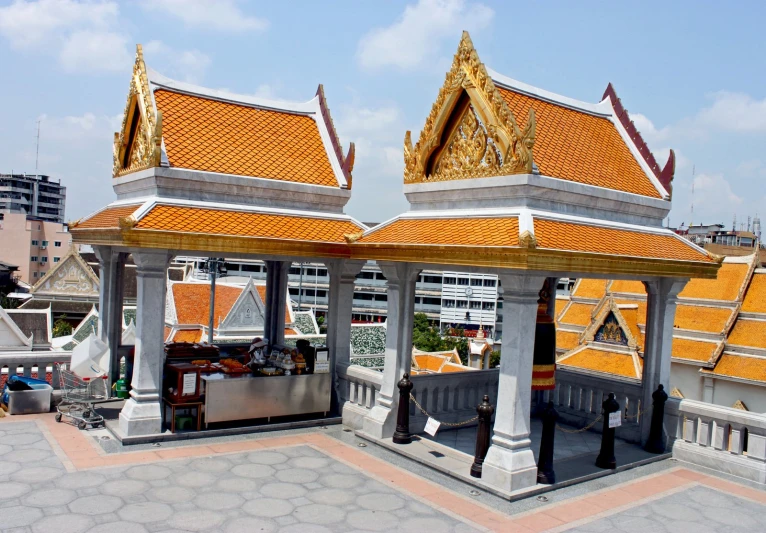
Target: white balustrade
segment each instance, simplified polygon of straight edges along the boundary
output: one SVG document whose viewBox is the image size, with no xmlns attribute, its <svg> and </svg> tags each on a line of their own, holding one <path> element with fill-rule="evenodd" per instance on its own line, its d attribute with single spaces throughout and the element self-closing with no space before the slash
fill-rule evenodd
<svg viewBox="0 0 766 533">
<path fill-rule="evenodd" d="M 30 377 L 37 377 L 40 379 L 46 379 L 46 374 L 50 372 L 51 378 L 50 382 L 55 391 L 59 389 L 59 375 L 54 363 L 69 363 L 71 359 L 71 352 L 65 351 L 42 351 L 38 352 L 28 351 L 21 351 L 19 352 L 6 352 L 0 355 L 0 375 L 6 379 L 14 375 Z"/>
<path fill-rule="evenodd" d="M 766 415 L 690 400 L 679 400 L 672 398 L 666 404 L 665 421 L 666 429 L 674 441 L 672 447 L 674 458 L 760 483 L 766 483 Z"/>
<path fill-rule="evenodd" d="M 375 404 L 377 395 L 380 390 L 383 376 L 380 371 L 346 363 L 340 363 L 337 368 L 339 393 L 342 406 L 343 424 L 361 430 L 363 418 Z"/>
</svg>

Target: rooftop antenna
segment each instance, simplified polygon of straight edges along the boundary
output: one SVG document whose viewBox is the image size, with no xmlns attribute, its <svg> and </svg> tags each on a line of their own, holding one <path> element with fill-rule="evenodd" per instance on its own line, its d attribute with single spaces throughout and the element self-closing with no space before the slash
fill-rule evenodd
<svg viewBox="0 0 766 533">
<path fill-rule="evenodd" d="M 736 231 L 736 225 L 737 223 L 736 214 L 735 212 L 733 219 L 732 231 Z"/>
<path fill-rule="evenodd" d="M 39 154 L 40 127 L 41 121 L 43 119 L 38 119 L 37 122 L 36 148 L 35 176 L 39 176 L 38 170 Z"/>
<path fill-rule="evenodd" d="M 694 195 L 695 175 L 696 165 L 693 165 L 692 180 L 692 190 L 691 209 L 690 222 L 689 226 L 690 228 L 693 224 L 693 220 L 694 202 Z"/>
</svg>

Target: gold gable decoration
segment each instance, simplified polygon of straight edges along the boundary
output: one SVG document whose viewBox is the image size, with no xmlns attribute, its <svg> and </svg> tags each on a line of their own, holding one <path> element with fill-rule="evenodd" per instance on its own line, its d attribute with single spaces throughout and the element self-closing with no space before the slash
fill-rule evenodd
<svg viewBox="0 0 766 533">
<path fill-rule="evenodd" d="M 404 183 L 412 183 L 485 177 L 533 172 L 533 148 L 536 131 L 535 111 L 530 107 L 527 123 L 523 131 L 519 127 L 513 114 L 495 86 L 484 65 L 480 60 L 468 33 L 464 32 L 450 70 L 421 132 L 419 139 L 413 148 L 410 131 L 405 134 L 404 149 Z M 442 141 L 442 137 L 459 100 L 464 93 L 471 100 L 467 108 L 458 110 L 463 113 L 449 137 L 433 170 L 429 169 L 429 160 Z"/>
<path fill-rule="evenodd" d="M 137 45 L 136 57 L 120 133 L 115 133 L 113 151 L 113 177 L 119 177 L 137 171 L 160 166 L 161 156 L 162 130 L 162 115 L 160 111 L 155 112 L 147 76 L 141 45 Z"/>
</svg>

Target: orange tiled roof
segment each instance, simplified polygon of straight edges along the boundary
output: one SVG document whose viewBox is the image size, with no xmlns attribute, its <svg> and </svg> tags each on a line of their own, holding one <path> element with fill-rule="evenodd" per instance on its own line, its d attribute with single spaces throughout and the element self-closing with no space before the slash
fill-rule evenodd
<svg viewBox="0 0 766 533">
<path fill-rule="evenodd" d="M 438 372 L 445 363 L 447 358 L 431 355 L 414 355 L 418 368 L 422 370 L 429 370 L 434 372 Z"/>
<path fill-rule="evenodd" d="M 608 228 L 544 219 L 534 218 L 535 237 L 539 248 L 575 251 L 634 257 L 694 261 L 713 263 L 713 259 L 705 253 L 698 251 L 678 237 L 670 235 L 660 235 L 614 228 Z"/>
<path fill-rule="evenodd" d="M 642 282 L 638 281 L 620 280 L 614 280 L 609 289 L 609 293 L 625 293 L 642 295 L 642 296 L 646 295 L 646 289 Z"/>
<path fill-rule="evenodd" d="M 719 360 L 712 372 L 714 374 L 722 375 L 750 380 L 766 382 L 766 358 L 743 356 L 724 353 Z"/>
<path fill-rule="evenodd" d="M 534 108 L 537 125 L 533 157 L 542 174 L 570 181 L 657 198 L 662 197 L 632 154 L 613 123 L 607 119 L 571 109 L 498 86 L 500 93 L 513 112 L 521 128 L 526 124 L 529 109 Z"/>
<path fill-rule="evenodd" d="M 179 324 L 208 324 L 209 316 L 210 285 L 199 283 L 173 283 L 172 288 L 177 319 Z M 217 284 L 216 287 L 214 317 L 214 327 L 218 326 L 219 320 L 223 321 L 230 311 L 242 291 L 241 288 Z"/>
<path fill-rule="evenodd" d="M 133 214 L 138 208 L 140 204 L 136 205 L 124 206 L 108 207 L 100 212 L 89 218 L 80 222 L 72 228 L 81 229 L 96 229 L 119 228 L 119 219 Z"/>
<path fill-rule="evenodd" d="M 637 374 L 632 354 L 598 350 L 590 348 L 586 348 L 578 352 L 561 360 L 558 364 L 564 366 L 569 366 L 623 376 L 633 378 L 640 378 L 641 374 Z"/>
<path fill-rule="evenodd" d="M 463 365 L 459 365 L 455 363 L 447 362 L 441 369 L 440 373 L 450 373 L 465 372 L 469 371 L 474 370 L 473 368 L 464 366 Z"/>
<path fill-rule="evenodd" d="M 638 325 L 639 323 L 639 308 L 629 308 L 617 309 L 625 321 L 632 335 L 636 340 L 640 347 L 643 348 L 643 338 Z"/>
<path fill-rule="evenodd" d="M 162 113 L 163 119 L 162 131 L 165 149 L 171 166 L 197 170 L 337 187 L 339 186 L 324 146 L 315 120 L 305 115 L 263 109 L 158 89 L 154 94 L 157 107 Z"/>
<path fill-rule="evenodd" d="M 745 296 L 742 307 L 742 312 L 766 313 L 766 273 L 755 273 L 753 276 Z"/>
<path fill-rule="evenodd" d="M 638 324 L 646 325 L 647 304 L 646 300 L 639 300 L 619 299 L 614 302 L 619 305 L 637 305 L 636 320 Z"/>
<path fill-rule="evenodd" d="M 556 320 L 558 320 L 561 314 L 561 313 L 565 307 L 569 302 L 569 299 L 557 298 L 556 297 L 555 304 L 555 314 Z"/>
<path fill-rule="evenodd" d="M 361 238 L 356 242 L 365 243 L 429 245 L 497 246 L 518 246 L 519 229 L 517 216 L 487 218 L 470 218 L 400 219 L 380 228 Z"/>
<path fill-rule="evenodd" d="M 556 335 L 556 344 L 557 348 L 562 349 L 568 351 L 578 346 L 580 333 L 567 331 L 557 330 Z"/>
<path fill-rule="evenodd" d="M 674 337 L 672 341 L 672 357 L 680 359 L 703 362 L 707 362 L 711 360 L 715 354 L 720 343 L 716 342 L 706 342 L 688 339 L 678 338 Z"/>
<path fill-rule="evenodd" d="M 757 348 L 762 348 L 766 349 L 766 321 L 752 320 L 740 318 L 739 317 L 727 340 L 729 344 L 745 346 Z"/>
<path fill-rule="evenodd" d="M 575 297 L 595 299 L 600 299 L 606 292 L 606 286 L 607 280 L 593 279 L 587 278 L 583 278 L 578 281 L 572 296 Z"/>
<path fill-rule="evenodd" d="M 563 315 L 559 317 L 559 322 L 565 324 L 571 324 L 583 326 L 589 325 L 591 321 L 591 315 L 596 306 L 594 305 L 573 302 L 566 310 L 567 311 Z"/>
<path fill-rule="evenodd" d="M 674 327 L 683 329 L 700 331 L 721 334 L 723 333 L 727 322 L 735 311 L 734 309 L 678 304 L 676 310 Z"/>
<path fill-rule="evenodd" d="M 361 228 L 352 222 L 347 220 L 313 218 L 287 215 L 246 212 L 179 206 L 156 205 L 136 224 L 136 229 L 239 236 L 261 238 L 340 243 L 345 243 L 344 234 L 360 232 Z"/>
<path fill-rule="evenodd" d="M 201 329 L 195 329 L 191 330 L 181 330 L 177 331 L 172 340 L 172 342 L 185 342 L 196 343 L 200 341 L 203 333 Z"/>
<path fill-rule="evenodd" d="M 736 300 L 742 287 L 746 280 L 750 265 L 742 263 L 723 263 L 718 271 L 717 279 L 709 279 L 695 278 L 691 279 L 679 296 L 682 297 L 732 301 Z"/>
<path fill-rule="evenodd" d="M 173 329 L 165 325 L 164 330 L 164 338 L 166 342 L 169 342 L 169 336 L 172 330 Z"/>
<path fill-rule="evenodd" d="M 295 330 L 291 328 L 285 328 L 284 331 L 284 335 L 298 335 L 298 332 Z"/>
</svg>

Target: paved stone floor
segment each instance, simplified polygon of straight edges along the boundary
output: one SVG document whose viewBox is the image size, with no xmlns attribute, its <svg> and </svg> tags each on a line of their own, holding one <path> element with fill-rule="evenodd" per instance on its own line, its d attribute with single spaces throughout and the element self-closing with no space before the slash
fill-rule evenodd
<svg viewBox="0 0 766 533">
<path fill-rule="evenodd" d="M 485 493 L 471 493 L 471 487 L 376 446 L 358 448 L 359 439 L 339 426 L 306 430 L 149 446 L 113 447 L 108 451 L 99 444 L 104 431 L 80 431 L 68 424 L 55 424 L 52 414 L 5 418 L 0 421 L 0 531 L 32 533 L 107 532 L 257 531 L 270 532 L 385 531 L 444 532 L 491 531 L 526 533 L 547 531 L 690 532 L 749 532 L 766 530 L 766 490 L 744 482 L 734 482 L 667 460 L 547 493 L 545 500 L 533 498 L 510 502 Z"/>
</svg>

